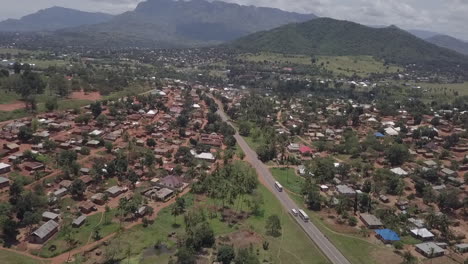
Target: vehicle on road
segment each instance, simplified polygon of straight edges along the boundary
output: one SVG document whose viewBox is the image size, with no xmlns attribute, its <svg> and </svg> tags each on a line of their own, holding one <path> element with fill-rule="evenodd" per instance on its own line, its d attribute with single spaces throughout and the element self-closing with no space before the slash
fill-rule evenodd
<svg viewBox="0 0 468 264">
<path fill-rule="evenodd" d="M 297 210 L 299 211 L 299 215 L 301 219 L 305 222 L 308 222 L 309 220 L 309 216 L 301 209 Z"/>
<path fill-rule="evenodd" d="M 276 180 L 275 185 L 276 189 L 280 192 L 284 191 L 283 190 L 283 186 L 277 181 Z"/>
<path fill-rule="evenodd" d="M 295 209 L 291 209 L 291 214 L 296 217 L 298 216 L 298 211 Z"/>
</svg>

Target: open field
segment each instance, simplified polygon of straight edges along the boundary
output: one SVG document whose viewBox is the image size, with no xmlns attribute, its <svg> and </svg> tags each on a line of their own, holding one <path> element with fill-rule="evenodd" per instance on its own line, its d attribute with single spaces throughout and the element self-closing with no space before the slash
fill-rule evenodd
<svg viewBox="0 0 468 264">
<path fill-rule="evenodd" d="M 100 236 L 104 237 L 118 230 L 119 224 L 115 221 L 111 221 L 115 214 L 117 210 L 112 210 L 105 213 L 98 213 L 87 217 L 86 223 L 82 226 L 78 228 L 72 228 L 71 231 L 72 235 L 71 236 L 77 243 L 72 247 L 79 247 L 84 245 L 89 242 L 93 242 L 92 236 L 96 227 L 98 227 Z M 65 252 L 69 250 L 69 247 L 66 242 L 66 238 L 64 233 L 62 229 L 54 238 L 46 243 L 38 253 L 39 256 L 47 258 L 53 257 Z"/>
<path fill-rule="evenodd" d="M 318 59 L 317 64 L 323 65 L 325 69 L 329 70 L 339 75 L 350 76 L 357 75 L 363 77 L 367 76 L 372 73 L 395 73 L 403 69 L 399 67 L 391 65 L 387 66 L 382 62 L 377 60 L 370 56 L 319 56 Z"/>
<path fill-rule="evenodd" d="M 304 183 L 304 178 L 301 177 L 296 175 L 294 168 L 271 168 L 270 170 L 272 174 L 275 178 L 283 187 L 292 192 L 296 194 L 300 194 Z"/>
<path fill-rule="evenodd" d="M 2 249 L 0 249 L 0 263 L 5 264 L 45 264 L 49 263 L 48 261 L 32 259 L 32 258 L 16 253 Z"/>
<path fill-rule="evenodd" d="M 252 54 L 248 54 L 240 55 L 239 58 L 242 59 L 253 62 L 262 62 L 266 61 L 271 63 L 276 62 L 274 63 L 285 64 L 292 64 L 311 65 L 312 63 L 311 58 L 310 56 L 302 55 L 289 55 L 273 53 L 269 53 L 263 52 L 264 53 Z"/>
<path fill-rule="evenodd" d="M 427 94 L 431 95 L 440 96 L 448 96 L 453 97 L 455 96 L 454 92 L 458 93 L 458 95 L 468 95 L 468 82 L 463 82 L 465 83 L 436 84 L 438 83 L 410 83 L 411 85 L 416 86 L 420 86 L 423 91 L 427 89 Z"/>
<path fill-rule="evenodd" d="M 368 76 L 372 73 L 395 73 L 404 68 L 393 65 L 386 65 L 381 61 L 377 60 L 370 56 L 317 56 L 317 60 L 314 64 L 322 66 L 325 70 L 331 71 L 336 75 L 352 76 L 356 74 L 356 75 L 364 77 Z M 248 54 L 240 55 L 238 58 L 253 62 L 264 62 L 275 63 L 286 66 L 287 65 L 312 65 L 312 57 L 304 55 L 288 55 L 273 53 L 260 53 L 256 54 Z"/>
</svg>

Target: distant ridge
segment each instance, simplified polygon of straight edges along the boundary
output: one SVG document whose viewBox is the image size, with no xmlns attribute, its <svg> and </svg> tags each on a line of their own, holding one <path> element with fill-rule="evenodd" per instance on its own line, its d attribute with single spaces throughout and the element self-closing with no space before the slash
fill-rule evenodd
<svg viewBox="0 0 468 264">
<path fill-rule="evenodd" d="M 85 25 L 101 23 L 110 20 L 113 16 L 108 14 L 87 12 L 61 7 L 53 7 L 38 11 L 38 12 L 25 16 L 19 19 L 10 19 L 0 22 L 0 31 L 5 32 L 26 32 L 51 31 L 71 27 L 75 27 Z"/>
</svg>

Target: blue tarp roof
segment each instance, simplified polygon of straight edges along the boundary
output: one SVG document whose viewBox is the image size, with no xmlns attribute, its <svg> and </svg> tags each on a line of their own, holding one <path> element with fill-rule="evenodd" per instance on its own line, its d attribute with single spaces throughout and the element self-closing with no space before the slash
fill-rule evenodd
<svg viewBox="0 0 468 264">
<path fill-rule="evenodd" d="M 374 135 L 374 136 L 379 137 L 384 137 L 384 135 L 382 133 L 378 132 L 377 131 Z"/>
<path fill-rule="evenodd" d="M 390 229 L 380 229 L 374 231 L 383 239 L 387 241 L 399 241 L 400 239 L 397 233 Z"/>
</svg>

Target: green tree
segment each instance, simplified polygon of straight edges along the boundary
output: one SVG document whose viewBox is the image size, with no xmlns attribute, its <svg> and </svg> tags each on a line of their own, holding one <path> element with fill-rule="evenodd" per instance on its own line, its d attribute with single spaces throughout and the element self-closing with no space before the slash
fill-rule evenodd
<svg viewBox="0 0 468 264">
<path fill-rule="evenodd" d="M 195 264 L 196 262 L 196 256 L 194 251 L 193 250 L 193 249 L 185 247 L 181 247 L 176 254 L 178 264 Z"/>
<path fill-rule="evenodd" d="M 73 196 L 81 199 L 84 195 L 84 193 L 86 190 L 86 186 L 84 182 L 80 179 L 75 179 L 70 187 L 70 192 L 72 195 Z"/>
<path fill-rule="evenodd" d="M 92 113 L 94 117 L 95 118 L 96 118 L 102 113 L 102 109 L 101 102 L 97 101 L 97 102 L 91 104 L 90 107 Z"/>
<path fill-rule="evenodd" d="M 174 217 L 174 224 L 178 224 L 176 222 L 177 215 L 178 216 L 184 213 L 185 209 L 185 199 L 181 197 L 178 197 L 176 200 L 175 204 L 172 207 L 171 213 Z"/>
<path fill-rule="evenodd" d="M 405 145 L 401 144 L 393 144 L 388 150 L 386 153 L 386 156 L 388 160 L 391 164 L 393 166 L 397 166 L 401 165 L 409 159 L 409 153 L 408 149 Z"/>
<path fill-rule="evenodd" d="M 222 263 L 225 264 L 230 264 L 235 257 L 235 252 L 233 247 L 228 245 L 222 245 L 219 249 L 217 255 L 217 260 Z"/>
<path fill-rule="evenodd" d="M 63 76 L 64 75 L 56 74 L 49 79 L 49 89 L 56 92 L 58 96 L 63 97 L 61 98 L 68 96 L 70 92 L 70 88 L 69 84 Z"/>
<path fill-rule="evenodd" d="M 266 226 L 265 227 L 267 231 L 267 235 L 268 234 L 272 236 L 277 237 L 281 235 L 281 224 L 280 219 L 278 215 L 273 215 L 269 216 L 266 222 Z"/>
</svg>

